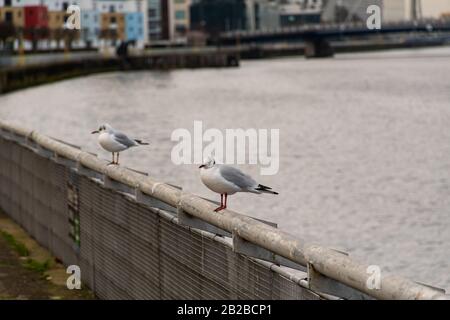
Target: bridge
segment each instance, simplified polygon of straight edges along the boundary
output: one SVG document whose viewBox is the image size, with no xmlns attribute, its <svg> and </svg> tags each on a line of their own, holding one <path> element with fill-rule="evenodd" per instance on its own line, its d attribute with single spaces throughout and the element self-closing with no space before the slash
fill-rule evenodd
<svg viewBox="0 0 450 320">
<path fill-rule="evenodd" d="M 331 56 L 335 53 L 330 45 L 330 40 L 356 37 L 363 37 L 367 38 L 376 36 L 409 33 L 413 33 L 450 32 L 450 19 L 425 19 L 414 21 L 407 21 L 382 24 L 381 29 L 368 29 L 366 23 L 358 22 L 340 24 L 336 23 L 306 24 L 307 25 L 269 30 L 245 31 L 233 31 L 221 33 L 216 41 L 223 46 L 229 46 L 233 45 L 238 46 L 248 44 L 262 44 L 282 42 L 297 42 L 301 41 L 305 43 L 305 55 L 308 57 L 326 57 Z"/>
</svg>

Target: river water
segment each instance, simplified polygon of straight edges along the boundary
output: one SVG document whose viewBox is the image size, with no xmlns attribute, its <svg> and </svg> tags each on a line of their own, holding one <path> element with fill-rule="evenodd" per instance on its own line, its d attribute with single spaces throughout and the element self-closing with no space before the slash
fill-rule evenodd
<svg viewBox="0 0 450 320">
<path fill-rule="evenodd" d="M 121 164 L 148 172 L 157 179 L 182 186 L 185 190 L 218 200 L 199 180 L 198 165 L 175 166 L 170 159 L 172 147 L 176 144 L 169 139 L 174 129 L 185 128 L 192 131 L 195 119 L 203 121 L 204 128 L 241 128 L 280 129 L 280 165 L 278 175 L 260 176 L 258 166 L 240 166 L 260 181 L 280 192 L 280 196 L 239 194 L 229 198 L 229 207 L 233 210 L 278 223 L 280 228 L 309 241 L 347 251 L 358 260 L 382 266 L 383 272 L 394 272 L 422 282 L 450 290 L 450 48 L 437 48 L 337 55 L 334 59 L 308 60 L 298 57 L 271 60 L 243 61 L 241 68 L 118 73 L 101 74 L 28 89 L 0 97 L 0 117 L 78 145 L 107 159 L 111 156 L 99 148 L 90 132 L 105 122 L 133 135 L 150 141 L 151 145 L 121 153 Z"/>
</svg>

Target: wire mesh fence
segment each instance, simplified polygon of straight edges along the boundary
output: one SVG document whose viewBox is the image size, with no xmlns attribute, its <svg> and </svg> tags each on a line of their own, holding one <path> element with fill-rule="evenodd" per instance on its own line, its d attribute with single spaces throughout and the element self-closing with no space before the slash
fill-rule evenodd
<svg viewBox="0 0 450 320">
<path fill-rule="evenodd" d="M 0 122 L 0 207 L 24 228 L 41 244 L 67 265 L 80 266 L 82 279 L 100 298 L 109 299 L 377 299 L 450 299 L 444 290 L 415 282 L 409 279 L 387 273 L 370 273 L 372 267 L 353 260 L 347 253 L 309 243 L 277 229 L 273 223 L 258 220 L 229 210 L 219 213 L 212 211 L 216 205 L 171 185 L 159 182 L 148 176 L 120 166 L 107 166 L 106 162 L 73 146 L 30 130 Z M 378 286 L 372 286 L 374 278 Z"/>
<path fill-rule="evenodd" d="M 94 291 L 99 298 L 108 299 L 319 299 L 319 295 L 274 270 L 270 264 L 261 262 L 233 251 L 232 245 L 227 243 L 223 238 L 180 225 L 175 217 L 160 209 L 150 207 L 138 202 L 134 197 L 108 187 L 98 179 L 81 175 L 72 167 L 62 163 L 31 146 L 0 136 L 0 207 L 22 226 L 42 245 L 47 248 L 66 265 L 79 265 L 83 282 Z"/>
</svg>

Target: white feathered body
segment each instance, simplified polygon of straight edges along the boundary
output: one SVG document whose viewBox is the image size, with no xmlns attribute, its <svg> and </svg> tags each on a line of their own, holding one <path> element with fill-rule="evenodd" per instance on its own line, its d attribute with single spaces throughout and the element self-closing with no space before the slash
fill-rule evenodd
<svg viewBox="0 0 450 320">
<path fill-rule="evenodd" d="M 200 172 L 201 181 L 211 190 L 217 193 L 222 194 L 226 194 L 230 195 L 240 191 L 242 191 L 242 189 L 233 183 L 228 181 L 221 176 L 219 167 L 220 166 L 216 165 L 212 167 L 207 169 L 201 169 Z"/>
<path fill-rule="evenodd" d="M 102 132 L 98 137 L 98 141 L 101 146 L 106 150 L 110 152 L 120 152 L 125 150 L 129 148 L 130 147 L 120 143 L 115 139 L 114 138 L 112 133 L 106 132 Z M 138 145 L 137 143 L 134 145 Z"/>
</svg>

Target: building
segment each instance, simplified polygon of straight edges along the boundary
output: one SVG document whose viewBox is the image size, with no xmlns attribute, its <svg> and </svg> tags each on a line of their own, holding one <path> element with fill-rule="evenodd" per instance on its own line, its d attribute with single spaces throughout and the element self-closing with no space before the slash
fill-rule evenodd
<svg viewBox="0 0 450 320">
<path fill-rule="evenodd" d="M 322 20 L 331 22 L 358 21 L 363 21 L 367 18 L 366 10 L 369 5 L 378 5 L 382 10 L 382 21 L 387 22 L 414 20 L 424 18 L 439 18 L 443 12 L 450 11 L 450 0 L 357 0 L 324 0 L 324 10 L 322 16 Z"/>
<path fill-rule="evenodd" d="M 371 5 L 378 5 L 382 9 L 384 0 L 324 0 L 322 13 L 321 20 L 325 22 L 359 22 L 366 21 L 368 16 L 367 12 L 367 8 Z M 398 1 L 396 0 L 388 0 L 391 1 Z"/>
<path fill-rule="evenodd" d="M 282 28 L 295 26 L 299 26 L 310 23 L 320 23 L 321 19 L 322 10 L 322 6 L 320 1 L 316 1 L 310 2 L 298 0 L 288 0 L 280 5 L 280 10 L 279 23 Z"/>
<path fill-rule="evenodd" d="M 9 6 L 3 7 L 4 6 L 0 7 L 0 21 L 4 21 L 12 24 L 17 28 L 24 28 L 25 24 L 24 13 L 23 7 L 13 7 Z"/>
<path fill-rule="evenodd" d="M 190 12 L 191 0 L 166 0 L 169 4 L 169 29 L 170 39 L 174 41 L 185 40 L 190 27 Z"/>
<path fill-rule="evenodd" d="M 280 24 L 280 8 L 279 4 L 275 1 L 271 0 L 246 0 L 247 10 L 247 30 L 252 31 L 267 29 L 269 30 L 279 28 Z"/>
<path fill-rule="evenodd" d="M 100 38 L 110 41 L 107 43 L 115 46 L 118 40 L 123 41 L 125 40 L 125 17 L 124 13 L 112 12 L 111 12 L 101 14 L 100 29 Z"/>
<path fill-rule="evenodd" d="M 25 49 L 34 48 L 50 49 L 61 48 L 63 42 L 66 48 L 75 47 L 98 47 L 112 45 L 117 45 L 117 41 L 133 40 L 138 47 L 143 47 L 148 38 L 147 15 L 147 0 L 0 0 L 0 21 L 7 21 L 13 23 L 18 38 L 24 36 Z M 72 30 L 65 27 L 68 16 L 67 9 L 72 4 L 80 6 L 81 30 Z M 17 42 L 13 47 L 18 48 Z M 17 38 L 16 42 L 21 41 Z"/>
<path fill-rule="evenodd" d="M 410 13 L 409 15 L 410 0 L 391 0 L 389 1 L 384 1 L 383 6 L 383 21 L 386 22 L 399 21 L 403 21 L 409 19 Z"/>
<path fill-rule="evenodd" d="M 100 15 L 98 11 L 87 9 L 89 10 L 82 10 L 81 15 L 81 23 L 82 27 L 81 32 L 81 37 L 84 41 L 87 47 L 98 46 L 101 27 L 100 26 Z"/>
<path fill-rule="evenodd" d="M 147 1 L 137 0 L 97 0 L 96 4 L 96 8 L 100 15 L 100 38 L 106 41 L 101 42 L 103 44 L 116 46 L 119 41 L 133 40 L 138 47 L 143 47 L 148 37 L 147 19 Z M 131 24 L 128 27 L 127 23 Z"/>
<path fill-rule="evenodd" d="M 132 12 L 128 13 L 125 13 L 125 39 L 128 41 L 143 41 L 144 39 L 144 30 L 143 30 L 145 26 L 143 19 L 143 14 L 140 12 Z"/>
<path fill-rule="evenodd" d="M 191 8 L 191 28 L 195 30 L 204 30 L 211 34 L 222 32 L 237 30 L 247 30 L 251 31 L 264 30 L 272 30 L 286 27 L 299 26 L 310 23 L 320 23 L 321 14 L 322 10 L 321 1 L 281 0 L 201 0 L 194 3 Z"/>
<path fill-rule="evenodd" d="M 48 13 L 47 8 L 46 6 L 38 5 L 34 5 L 32 6 L 25 6 L 24 9 L 24 25 L 25 29 L 35 29 L 48 28 Z"/>
<path fill-rule="evenodd" d="M 147 19 L 148 35 L 148 40 L 153 41 L 162 40 L 162 9 L 161 0 L 148 0 L 147 5 L 147 13 L 148 21 Z"/>
<path fill-rule="evenodd" d="M 190 11 L 191 29 L 205 32 L 213 36 L 218 33 L 223 32 L 237 30 L 243 30 L 247 29 L 247 4 L 245 0 L 202 0 L 192 3 Z"/>
</svg>

